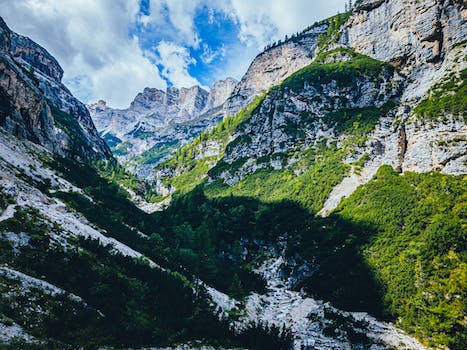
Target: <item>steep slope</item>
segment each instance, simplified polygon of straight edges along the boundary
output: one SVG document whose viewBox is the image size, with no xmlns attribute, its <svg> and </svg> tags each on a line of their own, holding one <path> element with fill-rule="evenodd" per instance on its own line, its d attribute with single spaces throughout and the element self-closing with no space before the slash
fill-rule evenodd
<svg viewBox="0 0 467 350">
<path fill-rule="evenodd" d="M 180 89 L 170 87 L 165 91 L 147 88 L 136 96 L 128 109 L 118 110 L 106 106 L 104 100 L 89 106 L 92 117 L 100 134 L 112 149 L 115 156 L 129 168 L 143 177 L 149 177 L 153 167 L 171 155 L 174 150 L 191 141 L 203 131 L 213 125 L 217 124 L 224 114 L 223 106 L 237 82 L 232 77 L 216 82 L 208 92 L 197 86 L 188 89 L 184 88 Z"/>
<path fill-rule="evenodd" d="M 109 149 L 99 137 L 85 105 L 77 100 L 60 81 L 63 71 L 55 59 L 44 49 L 29 39 L 10 31 L 4 21 L 0 18 L 1 52 L 1 75 L 0 79 L 1 113 L 1 125 L 12 134 L 23 137 L 42 145 L 58 154 L 65 155 L 72 155 L 81 159 L 97 159 L 110 158 L 111 154 Z"/>
<path fill-rule="evenodd" d="M 454 282 L 455 278 L 465 273 L 465 239 L 462 209 L 454 203 L 464 203 L 467 143 L 465 83 L 467 63 L 465 5 L 456 1 L 424 1 L 409 3 L 396 0 L 358 1 L 353 12 L 329 20 L 324 34 L 317 38 L 317 49 L 310 64 L 281 81 L 242 111 L 219 124 L 212 132 L 203 134 L 158 167 L 156 180 L 165 197 L 171 193 L 176 206 L 195 192 L 204 193 L 196 206 L 214 206 L 226 202 L 232 215 L 248 225 L 233 231 L 241 245 L 246 244 L 248 254 L 252 254 L 251 239 L 274 245 L 280 234 L 287 234 L 287 259 L 293 267 L 309 266 L 310 276 L 298 276 L 295 286 L 347 310 L 368 311 L 377 316 L 390 318 L 429 345 L 462 349 L 465 327 L 461 320 L 466 314 L 461 302 L 466 279 Z M 251 200 L 264 207 L 253 215 L 245 208 Z M 282 302 L 292 307 L 294 296 Z M 213 235 L 222 235 L 218 228 L 212 228 Z M 271 314 L 269 318 L 283 318 L 282 314 Z M 287 274 L 291 270 L 287 265 L 281 273 Z M 372 215 L 365 220 L 366 210 Z M 271 313 L 271 308 L 258 312 Z"/>
<path fill-rule="evenodd" d="M 461 5 L 455 4 L 443 7 L 436 3 L 429 2 L 413 9 L 426 15 L 422 22 L 428 27 L 440 27 L 448 44 L 438 54 L 438 60 L 429 58 L 433 47 L 425 43 L 428 34 L 423 32 L 411 38 L 411 45 L 402 41 L 381 40 L 372 34 L 367 36 L 368 47 L 377 41 L 398 47 L 390 49 L 380 48 L 384 53 L 371 55 L 393 62 L 401 59 L 401 52 L 406 46 L 417 48 L 405 53 L 404 64 L 399 62 L 395 68 L 357 54 L 354 49 L 369 53 L 362 39 L 365 35 L 348 34 L 359 31 L 373 33 L 372 27 L 378 27 L 376 21 L 383 20 L 385 24 L 399 20 L 400 5 L 397 1 L 379 2 L 358 2 L 356 10 L 340 28 L 329 28 L 320 42 L 320 53 L 314 57 L 313 63 L 302 69 L 268 92 L 253 113 L 229 134 L 228 141 L 216 154 L 224 157 L 214 167 L 210 166 L 197 176 L 197 184 L 209 173 L 210 180 L 222 179 L 228 186 L 238 182 L 246 175 L 265 167 L 271 167 L 277 170 L 292 167 L 294 174 L 303 174 L 302 152 L 324 143 L 328 147 L 334 145 L 342 150 L 339 162 L 347 168 L 346 174 L 325 203 L 320 203 L 323 214 L 335 208 L 341 199 L 370 179 L 381 165 L 388 164 L 400 170 L 430 171 L 435 170 L 453 174 L 465 174 L 466 129 L 464 117 L 465 109 L 464 87 L 465 81 L 465 23 L 461 19 Z M 163 164 L 157 180 L 173 188 L 178 181 L 171 182 L 170 178 L 185 173 L 180 168 L 168 171 Z M 198 146 L 185 150 L 199 163 L 203 157 L 203 147 Z M 205 137 L 199 139 L 206 147 L 210 147 L 211 140 Z M 360 23 L 363 15 L 374 20 Z M 435 99 L 442 101 L 436 109 Z"/>
<path fill-rule="evenodd" d="M 322 23 L 318 23 L 300 33 L 281 43 L 274 45 L 258 55 L 252 62 L 247 71 L 233 91 L 226 104 L 226 115 L 233 115 L 239 113 L 240 109 L 252 102 L 255 97 L 260 95 L 292 74 L 310 63 L 313 54 L 317 47 L 319 35 L 326 33 L 329 24 L 325 21 Z"/>
<path fill-rule="evenodd" d="M 20 339 L 10 339 L 16 335 L 23 335 L 26 341 L 33 341 L 35 348 L 75 348 L 78 344 L 87 348 L 102 345 L 121 345 L 162 344 L 186 338 L 179 333 L 192 322 L 189 318 L 202 318 L 191 324 L 206 323 L 217 328 L 215 314 L 210 305 L 193 295 L 192 284 L 182 276 L 163 269 L 141 253 L 118 240 L 123 239 L 133 247 L 149 242 L 149 237 L 130 225 L 134 223 L 122 218 L 117 222 L 108 204 L 112 201 L 142 223 L 149 219 L 140 212 L 118 191 L 85 167 L 53 160 L 50 153 L 33 144 L 13 138 L 1 131 L 1 195 L 4 202 L 0 224 L 1 259 L 0 310 L 2 318 L 2 343 L 12 343 L 12 348 L 22 347 Z M 93 193 L 85 192 L 63 178 L 72 174 L 92 188 L 93 181 L 98 181 Z M 105 217 L 94 216 L 102 209 L 96 203 L 107 199 Z M 173 301 L 182 306 L 177 313 L 170 306 Z M 89 210 L 82 208 L 72 209 L 78 203 L 83 203 Z M 197 339 L 204 337 L 199 329 L 193 335 Z M 195 306 L 205 308 L 204 312 L 195 311 Z M 15 333 L 7 332 L 10 328 L 21 329 Z"/>
</svg>

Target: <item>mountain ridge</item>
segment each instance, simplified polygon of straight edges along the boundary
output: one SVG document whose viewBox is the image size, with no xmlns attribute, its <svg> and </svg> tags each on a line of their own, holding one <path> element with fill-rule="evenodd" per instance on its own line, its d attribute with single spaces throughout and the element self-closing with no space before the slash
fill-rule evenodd
<svg viewBox="0 0 467 350">
<path fill-rule="evenodd" d="M 233 78 L 226 78 L 213 84 L 209 92 L 198 86 L 183 88 L 167 87 L 166 91 L 146 87 L 143 92 L 138 93 L 127 109 L 120 110 L 107 107 L 103 100 L 88 106 L 92 117 L 101 136 L 107 139 L 117 158 L 124 163 L 129 163 L 129 167 L 144 177 L 150 177 L 151 169 L 170 155 L 173 149 L 187 143 L 206 129 L 216 124 L 223 116 L 224 103 L 236 83 Z"/>
</svg>

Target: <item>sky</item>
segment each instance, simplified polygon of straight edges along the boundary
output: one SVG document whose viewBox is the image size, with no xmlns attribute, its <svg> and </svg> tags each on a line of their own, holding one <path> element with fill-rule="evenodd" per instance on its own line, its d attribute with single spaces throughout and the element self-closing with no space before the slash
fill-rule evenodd
<svg viewBox="0 0 467 350">
<path fill-rule="evenodd" d="M 59 61 L 65 72 L 63 81 L 76 97 L 87 103 L 102 99 L 114 108 L 126 108 L 137 93 L 148 87 L 164 89 L 168 86 L 185 87 L 199 85 L 207 89 L 217 80 L 232 77 L 239 80 L 246 71 L 253 58 L 268 44 L 303 29 L 314 22 L 344 11 L 345 0 L 0 0 L 0 14 L 13 31 L 29 37 L 44 47 Z"/>
</svg>

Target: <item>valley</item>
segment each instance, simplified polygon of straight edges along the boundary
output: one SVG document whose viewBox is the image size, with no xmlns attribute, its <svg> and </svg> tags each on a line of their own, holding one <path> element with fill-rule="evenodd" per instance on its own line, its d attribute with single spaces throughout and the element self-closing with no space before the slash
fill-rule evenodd
<svg viewBox="0 0 467 350">
<path fill-rule="evenodd" d="M 258 53 L 241 79 L 222 77 L 209 90 L 197 85 L 190 87 L 144 88 L 127 108 L 113 108 L 103 100 L 85 105 L 64 85 L 61 65 L 44 47 L 13 31 L 0 19 L 0 349 L 344 349 L 464 349 L 466 341 L 467 241 L 466 231 L 467 183 L 466 68 L 467 9 L 461 0 L 361 0 L 346 7 L 348 11 L 317 22 Z"/>
</svg>

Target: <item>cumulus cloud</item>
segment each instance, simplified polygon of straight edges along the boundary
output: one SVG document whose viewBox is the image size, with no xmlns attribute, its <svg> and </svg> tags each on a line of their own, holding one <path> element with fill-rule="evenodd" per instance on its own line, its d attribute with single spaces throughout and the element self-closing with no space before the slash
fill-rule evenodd
<svg viewBox="0 0 467 350">
<path fill-rule="evenodd" d="M 163 41 L 158 44 L 156 60 L 159 65 L 162 66 L 162 75 L 175 86 L 182 87 L 190 87 L 194 85 L 201 85 L 198 81 L 189 74 L 188 69 L 189 65 L 196 64 L 196 60 L 190 56 L 188 49 L 170 42 Z"/>
<path fill-rule="evenodd" d="M 48 0 L 37 1 L 25 0 L 0 0 L 1 14 L 12 29 L 31 38 L 47 48 L 59 61 L 65 69 L 64 81 L 77 96 L 87 102 L 100 98 L 107 100 L 111 106 L 126 107 L 138 91 L 147 86 L 165 88 L 166 83 L 140 46 L 137 38 L 129 36 L 129 28 L 136 19 L 139 9 L 138 0 L 62 0 L 58 1 Z"/>
<path fill-rule="evenodd" d="M 202 53 L 201 57 L 204 63 L 209 64 L 213 62 L 216 58 L 221 57 L 225 57 L 227 51 L 225 46 L 223 43 L 220 48 L 216 50 L 211 49 L 207 44 L 202 44 L 203 53 Z"/>
<path fill-rule="evenodd" d="M 317 21 L 333 15 L 344 9 L 345 0 L 291 0 L 281 1 L 259 0 L 252 1 L 244 0 L 230 0 L 231 10 L 238 21 L 240 28 L 240 39 L 250 45 L 256 45 L 260 48 L 274 40 L 282 39 L 286 34 L 290 34 L 302 30 L 309 25 Z"/>
<path fill-rule="evenodd" d="M 126 107 L 136 94 L 147 86 L 164 89 L 168 82 L 177 87 L 197 85 L 200 78 L 210 82 L 230 76 L 240 79 L 254 56 L 267 44 L 282 38 L 286 35 L 299 31 L 316 21 L 342 11 L 347 0 L 149 0 L 149 7 L 141 13 L 141 1 L 135 0 L 0 0 L 0 13 L 12 29 L 31 38 L 48 49 L 59 60 L 65 71 L 64 80 L 74 94 L 86 102 L 104 98 L 111 106 Z M 236 30 L 232 39 L 220 46 L 210 47 L 201 36 L 196 19 L 201 10 L 207 13 L 205 21 L 209 24 L 221 24 L 220 14 L 235 24 Z M 210 67 L 202 73 L 196 73 L 201 64 Z M 190 55 L 196 52 L 196 59 Z M 206 77 L 207 72 L 214 76 Z"/>
<path fill-rule="evenodd" d="M 171 28 L 175 29 L 172 33 L 168 32 L 166 34 L 170 39 L 178 44 L 187 45 L 196 48 L 198 47 L 201 40 L 195 28 L 194 24 L 195 10 L 202 4 L 202 0 L 150 0 L 149 5 L 149 15 L 140 15 L 140 21 L 145 25 L 155 29 L 164 28 Z"/>
</svg>

